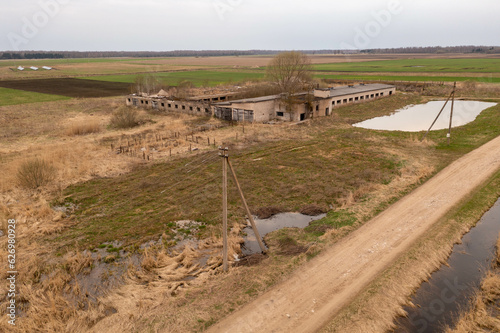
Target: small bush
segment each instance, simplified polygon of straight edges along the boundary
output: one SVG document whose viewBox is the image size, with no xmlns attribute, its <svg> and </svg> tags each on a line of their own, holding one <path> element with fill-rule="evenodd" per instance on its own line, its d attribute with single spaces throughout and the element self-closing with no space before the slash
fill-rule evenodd
<svg viewBox="0 0 500 333">
<path fill-rule="evenodd" d="M 82 122 L 73 124 L 66 130 L 66 134 L 70 136 L 84 135 L 88 134 L 97 133 L 101 131 L 101 127 L 98 122 L 94 121 L 90 121 L 92 122 Z"/>
<path fill-rule="evenodd" d="M 23 162 L 18 170 L 17 175 L 17 179 L 19 183 L 22 187 L 34 189 L 44 186 L 50 183 L 55 177 L 56 173 L 56 169 L 50 164 L 46 161 L 41 159 L 33 159 Z"/>
<path fill-rule="evenodd" d="M 131 128 L 139 125 L 138 113 L 136 109 L 130 108 L 123 108 L 114 113 L 110 121 L 110 126 L 117 128 Z"/>
</svg>

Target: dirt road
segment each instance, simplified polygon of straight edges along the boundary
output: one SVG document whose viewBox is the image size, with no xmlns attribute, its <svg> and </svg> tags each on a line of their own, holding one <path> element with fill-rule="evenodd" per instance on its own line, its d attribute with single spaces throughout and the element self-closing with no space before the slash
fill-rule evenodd
<svg viewBox="0 0 500 333">
<path fill-rule="evenodd" d="M 321 328 L 344 306 L 357 294 L 363 290 L 375 277 L 448 211 L 469 193 L 487 179 L 500 168 L 500 136 L 453 163 L 423 185 L 329 249 L 309 262 L 289 279 L 212 327 L 208 332 L 315 332 Z"/>
</svg>

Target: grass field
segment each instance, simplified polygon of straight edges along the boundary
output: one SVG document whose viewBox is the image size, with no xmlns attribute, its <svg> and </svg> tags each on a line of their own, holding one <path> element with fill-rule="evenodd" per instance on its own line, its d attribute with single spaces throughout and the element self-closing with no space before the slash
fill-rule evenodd
<svg viewBox="0 0 500 333">
<path fill-rule="evenodd" d="M 353 63 L 317 64 L 312 67 L 317 71 L 352 72 L 414 72 L 418 73 L 422 72 L 443 73 L 500 73 L 500 59 L 402 59 L 400 60 L 378 61 L 372 61 L 357 63 Z"/>
<path fill-rule="evenodd" d="M 110 88 L 113 94 L 127 94 L 130 90 L 129 85 L 133 83 L 138 75 L 150 73 L 156 76 L 166 85 L 174 86 L 183 81 L 190 81 L 197 87 L 205 86 L 210 87 L 226 84 L 241 84 L 247 81 L 261 80 L 265 78 L 265 67 L 272 57 L 268 56 L 247 57 L 203 57 L 157 58 L 118 58 L 72 59 L 22 60 L 8 60 L 0 61 L 0 87 L 75 97 L 97 97 L 99 90 L 105 91 L 102 96 L 110 96 Z M 490 83 L 500 83 L 500 59 L 492 57 L 484 58 L 468 55 L 441 56 L 434 55 L 362 55 L 349 56 L 335 55 L 310 55 L 314 71 L 313 76 L 318 79 L 366 81 L 403 81 L 436 82 L 471 81 Z M 32 79 L 62 79 L 82 79 L 80 83 L 70 85 L 66 88 L 55 83 L 53 88 L 42 81 L 32 81 Z M 24 103 L 26 93 L 20 91 L 17 98 L 14 92 L 5 93 L 5 103 L 11 104 Z M 13 70 L 20 65 L 53 66 L 56 70 L 49 71 Z M 113 88 L 104 82 L 117 84 Z M 41 100 L 50 100 L 54 97 L 45 97 Z M 6 83 L 10 80 L 18 83 Z"/>
<path fill-rule="evenodd" d="M 500 77 L 484 76 L 464 77 L 466 76 L 425 76 L 391 75 L 376 75 L 378 74 L 370 75 L 358 75 L 316 74 L 315 77 L 322 79 L 344 80 L 367 81 L 404 81 L 427 82 L 453 82 L 472 81 L 490 83 L 500 83 Z"/>
<path fill-rule="evenodd" d="M 0 106 L 14 105 L 21 104 L 35 103 L 53 101 L 68 99 L 68 97 L 57 95 L 25 91 L 15 89 L 1 88 L 0 86 Z"/>
<path fill-rule="evenodd" d="M 406 140 L 415 134 L 357 129 L 341 130 L 331 123 L 331 130 L 318 128 L 306 137 L 300 129 L 295 131 L 296 136 L 303 139 L 264 144 L 241 151 L 233 151 L 231 155 L 252 210 L 257 210 L 270 206 L 278 206 L 285 211 L 298 211 L 304 206 L 317 203 L 325 208 L 331 206 L 340 207 L 347 196 L 373 184 L 387 184 L 395 177 L 406 162 L 396 155 L 384 153 L 384 146 Z M 219 188 L 218 160 L 211 159 L 212 163 L 204 166 L 202 174 L 184 179 L 184 164 L 199 163 L 200 156 L 189 160 L 157 165 L 122 177 L 111 179 L 100 179 L 69 188 L 66 193 L 69 201 L 79 205 L 78 216 L 78 227 L 62 234 L 58 242 L 77 242 L 83 245 L 97 245 L 119 239 L 128 244 L 144 240 L 155 235 L 159 237 L 169 223 L 179 219 L 192 219 L 211 224 L 220 220 L 220 209 L 213 201 L 220 201 L 219 194 L 211 195 Z M 437 148 L 443 162 L 436 166 L 440 168 L 449 162 L 499 134 L 498 106 L 486 111 L 473 123 L 454 130 L 454 144 L 449 147 L 444 143 L 445 131 L 433 131 L 430 136 L 437 142 L 444 141 Z M 404 105 L 418 103 L 417 99 L 400 96 L 394 98 L 338 109 L 339 116 L 347 123 L 357 122 L 374 115 L 374 107 L 377 114 L 387 114 Z M 232 219 L 243 219 L 243 214 L 235 192 L 229 208 L 233 213 Z M 374 140 L 381 143 L 378 148 L 370 144 Z M 179 179 L 179 183 L 172 185 L 171 179 Z M 208 154 L 200 159 L 210 159 Z M 331 184 L 323 179 L 333 179 Z"/>
<path fill-rule="evenodd" d="M 178 72 L 156 73 L 153 74 L 163 82 L 168 85 L 175 85 L 184 80 L 192 82 L 196 86 L 215 86 L 220 84 L 243 83 L 246 81 L 262 79 L 265 74 L 263 71 L 256 71 L 252 72 L 244 71 L 215 71 L 200 70 L 196 71 L 182 71 Z M 133 83 L 139 74 L 129 74 L 127 75 L 107 75 L 103 76 L 81 77 L 81 79 L 104 81 L 112 82 Z"/>
<path fill-rule="evenodd" d="M 265 75 L 264 71 L 246 72 L 214 71 L 209 71 L 202 70 L 198 71 L 187 71 L 153 74 L 163 82 L 168 85 L 174 86 L 184 80 L 190 81 L 196 86 L 215 86 L 221 84 L 235 84 L 250 80 L 255 80 L 264 79 Z M 395 75 L 391 76 L 385 75 L 360 75 L 314 74 L 314 78 L 325 79 L 350 80 L 383 81 L 395 81 L 436 82 L 472 81 L 492 83 L 500 83 L 500 77 L 481 77 L 477 76 L 473 77 L 457 76 L 419 76 Z M 82 79 L 113 82 L 133 83 L 138 74 L 127 74 L 123 75 L 107 75 L 101 76 L 79 77 Z"/>
</svg>

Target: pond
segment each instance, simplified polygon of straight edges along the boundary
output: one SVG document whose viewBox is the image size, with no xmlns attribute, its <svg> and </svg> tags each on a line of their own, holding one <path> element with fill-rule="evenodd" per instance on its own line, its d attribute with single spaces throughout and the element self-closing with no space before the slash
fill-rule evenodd
<svg viewBox="0 0 500 333">
<path fill-rule="evenodd" d="M 416 132 L 427 130 L 435 119 L 446 101 L 433 101 L 425 104 L 411 105 L 399 110 L 388 116 L 379 117 L 367 120 L 353 125 L 354 126 L 369 129 L 380 130 Z M 462 126 L 475 120 L 478 115 L 484 110 L 498 104 L 493 103 L 474 101 L 456 101 L 454 102 L 453 127 Z M 449 127 L 449 121 L 451 110 L 451 100 L 445 108 L 433 128 L 433 130 L 445 129 Z"/>
<path fill-rule="evenodd" d="M 263 237 L 270 232 L 287 227 L 292 227 L 303 228 L 309 225 L 310 222 L 321 219 L 327 215 L 323 214 L 316 216 L 310 216 L 298 213 L 279 213 L 267 219 L 261 219 L 255 218 L 255 224 L 262 238 Z M 242 251 L 243 255 L 250 255 L 256 253 L 260 253 L 261 251 L 251 225 L 243 229 L 246 234 L 244 238 L 244 243 L 242 246 Z"/>
<path fill-rule="evenodd" d="M 446 264 L 432 274 L 430 279 L 422 284 L 410 301 L 417 307 L 404 307 L 409 316 L 397 319 L 395 323 L 397 327 L 393 332 L 402 333 L 422 333 L 443 332 L 446 325 L 453 327 L 460 310 L 467 309 L 470 300 L 474 293 L 480 286 L 482 278 L 491 266 L 496 254 L 496 243 L 500 230 L 500 198 L 493 207 L 487 212 L 483 216 L 474 228 L 462 238 L 462 243 L 454 246 L 453 251 Z"/>
</svg>

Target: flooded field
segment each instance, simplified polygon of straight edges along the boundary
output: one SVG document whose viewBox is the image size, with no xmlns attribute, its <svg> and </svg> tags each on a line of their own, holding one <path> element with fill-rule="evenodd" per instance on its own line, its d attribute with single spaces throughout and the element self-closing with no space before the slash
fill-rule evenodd
<svg viewBox="0 0 500 333">
<path fill-rule="evenodd" d="M 318 220 L 326 216 L 326 214 L 322 214 L 317 216 L 310 216 L 298 213 L 279 213 L 267 219 L 261 219 L 255 218 L 255 223 L 259 232 L 262 237 L 271 232 L 277 230 L 287 227 L 292 227 L 303 228 L 309 225 L 310 222 Z M 261 252 L 256 238 L 252 228 L 249 226 L 243 230 L 246 234 L 244 243 L 242 247 L 242 251 L 243 255 L 249 255 Z"/>
<path fill-rule="evenodd" d="M 427 130 L 435 119 L 446 101 L 433 101 L 425 104 L 415 105 L 411 105 L 399 110 L 388 116 L 379 117 L 367 120 L 353 125 L 354 126 L 368 129 L 398 131 L 417 132 Z M 453 122 L 452 127 L 462 126 L 475 120 L 478 115 L 485 109 L 495 106 L 497 103 L 493 103 L 474 101 L 455 101 L 454 105 Z M 446 106 L 436 123 L 432 129 L 436 130 L 448 128 L 451 110 L 451 100 Z"/>
<path fill-rule="evenodd" d="M 446 324 L 452 327 L 460 311 L 466 309 L 471 297 L 479 286 L 484 275 L 490 267 L 495 256 L 495 246 L 500 230 L 500 198 L 493 207 L 485 214 L 474 228 L 462 238 L 462 243 L 454 246 L 452 254 L 445 265 L 439 270 L 433 273 L 429 281 L 423 283 L 411 301 L 417 307 L 406 307 L 405 309 L 408 313 L 408 317 L 397 320 L 396 324 L 398 328 L 393 332 L 416 332 L 420 333 L 431 332 L 443 332 Z"/>
</svg>

